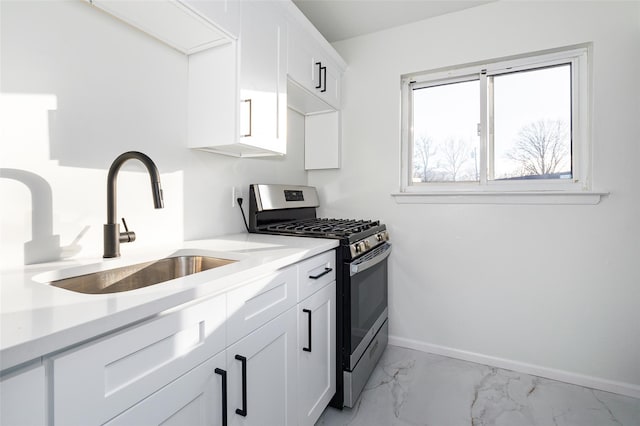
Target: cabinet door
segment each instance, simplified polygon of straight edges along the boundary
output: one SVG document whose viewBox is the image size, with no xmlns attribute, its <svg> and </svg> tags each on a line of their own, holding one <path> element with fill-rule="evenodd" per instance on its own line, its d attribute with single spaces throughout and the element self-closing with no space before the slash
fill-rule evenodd
<svg viewBox="0 0 640 426">
<path fill-rule="evenodd" d="M 238 46 L 237 41 L 188 56 L 188 99 L 187 134 L 188 146 L 192 148 L 207 149 L 213 150 L 220 145 L 224 146 L 235 143 L 238 137 L 238 89 L 237 64 Z"/>
<path fill-rule="evenodd" d="M 336 381 L 335 370 L 336 366 L 335 339 L 335 321 L 336 285 L 335 281 L 301 302 L 298 306 L 298 361 L 299 375 L 298 388 L 299 402 L 298 425 L 313 425 L 327 406 L 336 391 Z"/>
<path fill-rule="evenodd" d="M 313 50 L 313 42 L 306 34 L 295 26 L 289 25 L 288 51 L 287 70 L 288 76 L 306 89 L 313 92 L 315 84 L 312 84 L 314 76 Z"/>
<path fill-rule="evenodd" d="M 222 373 L 227 374 L 224 369 L 226 360 L 225 353 L 221 352 L 158 391 L 139 403 L 105 424 L 109 426 L 123 425 L 140 426 L 149 425 L 180 426 L 184 425 L 195 426 L 207 426 L 222 425 L 223 382 L 223 377 Z"/>
<path fill-rule="evenodd" d="M 308 91 L 326 102 L 335 109 L 340 109 L 340 91 L 341 73 L 337 65 L 331 60 L 327 59 L 328 55 L 323 50 L 320 45 L 298 28 L 292 27 L 290 30 L 288 52 L 287 70 L 289 77 Z"/>
<path fill-rule="evenodd" d="M 240 142 L 280 153 L 286 153 L 286 70 L 285 66 L 286 50 L 286 24 L 281 17 L 274 13 L 272 3 L 249 2 L 242 4 L 242 25 L 240 41 L 240 50 L 241 54 L 240 71 Z"/>
<path fill-rule="evenodd" d="M 297 344 L 296 327 L 296 309 L 292 308 L 263 326 L 227 349 L 228 384 L 229 396 L 228 412 L 230 425 L 265 425 L 292 426 L 297 424 L 297 372 L 296 349 Z"/>
<path fill-rule="evenodd" d="M 226 296 L 222 295 L 210 299 L 174 309 L 143 323 L 61 354 L 53 358 L 53 408 L 55 424 L 70 425 L 102 424 L 150 395 L 225 348 L 225 338 Z"/>
<path fill-rule="evenodd" d="M 316 57 L 314 60 L 314 81 L 316 89 L 316 93 L 325 101 L 330 105 L 337 109 L 340 109 L 340 91 L 341 75 L 336 65 L 332 62 L 320 57 Z"/>
<path fill-rule="evenodd" d="M 341 124 L 339 111 L 309 115 L 305 117 L 305 170 L 324 169 L 331 169 L 340 168 L 341 158 Z"/>
<path fill-rule="evenodd" d="M 46 424 L 46 384 L 44 367 L 40 364 L 23 369 L 3 377 L 0 381 L 0 424 L 13 426 L 42 425 Z"/>
</svg>

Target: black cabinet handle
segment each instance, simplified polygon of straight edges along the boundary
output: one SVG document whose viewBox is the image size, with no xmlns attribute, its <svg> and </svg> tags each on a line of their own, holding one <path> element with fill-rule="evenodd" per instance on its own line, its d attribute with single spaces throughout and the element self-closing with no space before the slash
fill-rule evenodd
<svg viewBox="0 0 640 426">
<path fill-rule="evenodd" d="M 222 383 L 221 387 L 222 391 L 222 426 L 227 426 L 227 372 L 219 368 L 215 368 L 215 373 L 221 375 Z"/>
<path fill-rule="evenodd" d="M 310 352 L 312 351 L 312 311 L 308 309 L 303 309 L 303 312 L 308 314 L 308 347 L 302 347 L 303 351 Z"/>
<path fill-rule="evenodd" d="M 320 91 L 322 92 L 326 92 L 327 88 L 326 82 L 327 80 L 327 70 L 326 65 L 325 67 L 321 67 L 321 75 L 323 70 L 324 71 L 323 76 L 323 89 Z"/>
<path fill-rule="evenodd" d="M 313 279 L 318 279 L 323 276 L 331 272 L 332 270 L 332 268 L 325 267 L 324 271 L 320 273 L 317 275 L 309 275 L 308 278 Z"/>
<path fill-rule="evenodd" d="M 246 369 L 247 361 L 246 357 L 239 355 L 235 355 L 235 359 L 241 361 L 242 365 L 242 409 L 236 409 L 236 414 L 246 417 L 247 415 L 247 371 Z"/>
<path fill-rule="evenodd" d="M 320 89 L 322 86 L 321 82 L 322 68 L 323 68 L 321 62 L 316 62 L 315 65 L 318 66 L 318 82 L 317 86 L 315 86 L 316 89 Z"/>
</svg>

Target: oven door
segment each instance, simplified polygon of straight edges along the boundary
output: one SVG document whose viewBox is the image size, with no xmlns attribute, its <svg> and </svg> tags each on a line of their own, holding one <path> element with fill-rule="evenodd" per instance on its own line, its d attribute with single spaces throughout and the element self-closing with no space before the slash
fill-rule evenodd
<svg viewBox="0 0 640 426">
<path fill-rule="evenodd" d="M 346 369 L 352 371 L 378 330 L 387 318 L 387 306 L 388 274 L 387 259 L 391 251 L 391 244 L 386 242 L 368 253 L 351 262 L 345 262 L 343 270 L 345 277 L 345 297 L 345 318 L 344 331 L 345 345 L 344 360 Z"/>
</svg>

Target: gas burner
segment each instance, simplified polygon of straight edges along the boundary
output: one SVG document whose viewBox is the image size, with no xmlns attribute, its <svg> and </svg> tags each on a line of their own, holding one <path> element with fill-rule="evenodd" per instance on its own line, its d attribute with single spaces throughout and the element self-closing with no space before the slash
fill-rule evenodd
<svg viewBox="0 0 640 426">
<path fill-rule="evenodd" d="M 345 219 L 317 218 L 306 219 L 268 225 L 262 229 L 267 232 L 292 233 L 298 235 L 329 237 L 335 237 L 340 238 L 344 237 L 368 230 L 379 225 L 379 221 Z"/>
</svg>

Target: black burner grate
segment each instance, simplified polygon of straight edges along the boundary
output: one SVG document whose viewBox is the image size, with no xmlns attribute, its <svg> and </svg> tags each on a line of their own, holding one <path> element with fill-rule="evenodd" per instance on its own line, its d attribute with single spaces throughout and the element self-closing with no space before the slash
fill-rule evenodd
<svg viewBox="0 0 640 426">
<path fill-rule="evenodd" d="M 315 219 L 311 219 L 287 222 L 269 225 L 265 229 L 266 231 L 280 233 L 291 233 L 299 235 L 331 237 L 345 237 L 371 228 L 379 225 L 379 221 L 342 219 L 336 219 L 319 218 Z"/>
</svg>

